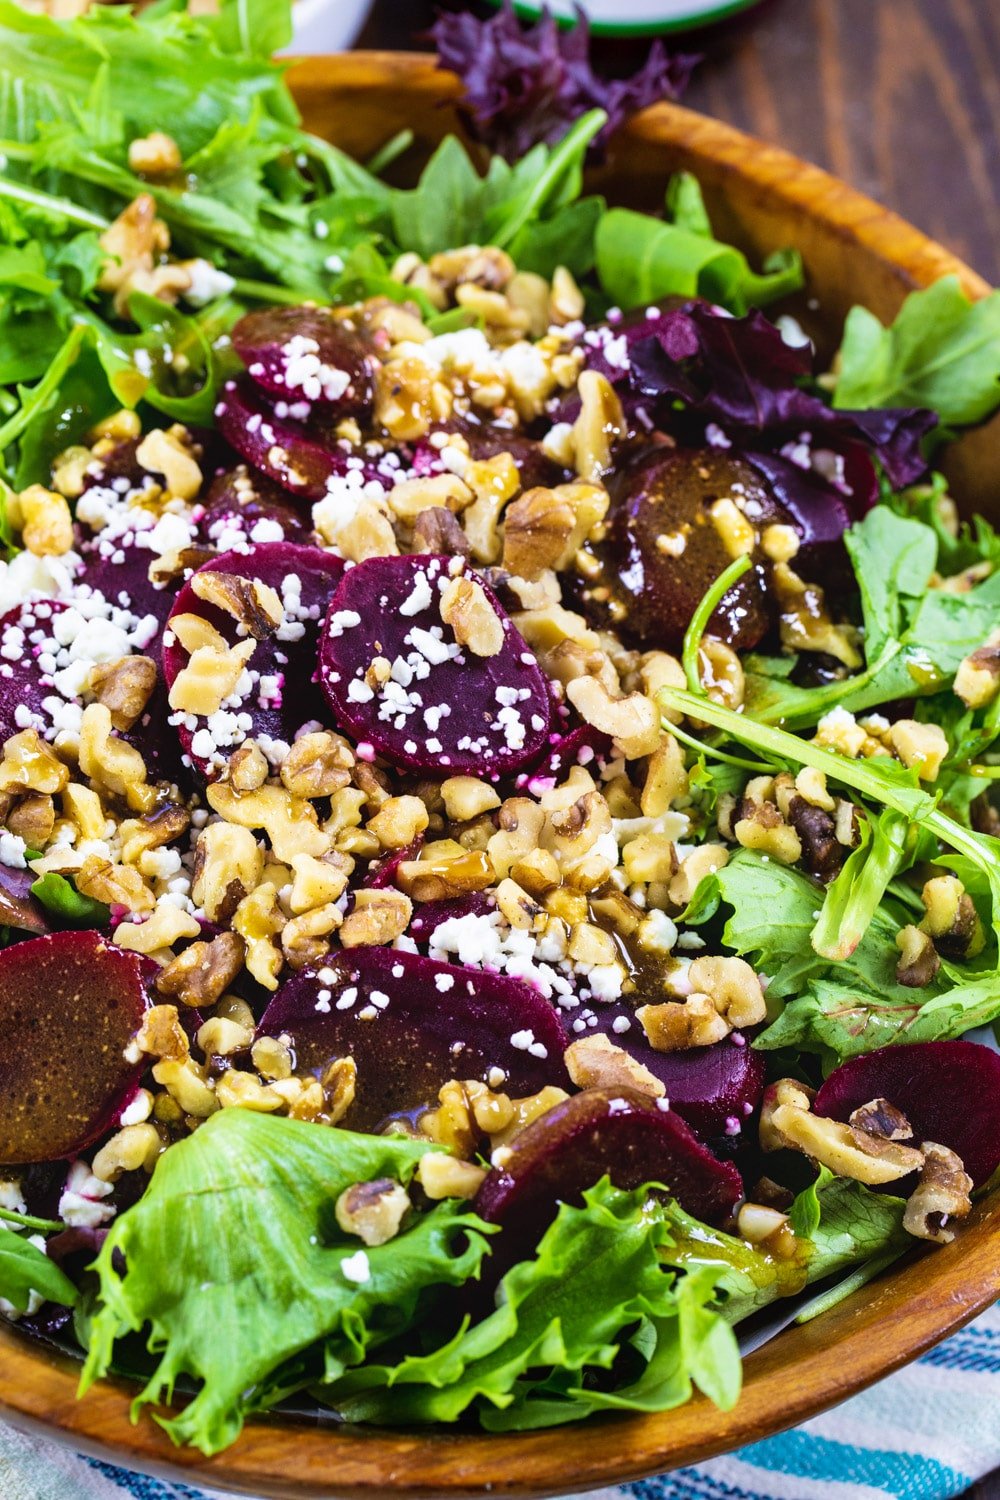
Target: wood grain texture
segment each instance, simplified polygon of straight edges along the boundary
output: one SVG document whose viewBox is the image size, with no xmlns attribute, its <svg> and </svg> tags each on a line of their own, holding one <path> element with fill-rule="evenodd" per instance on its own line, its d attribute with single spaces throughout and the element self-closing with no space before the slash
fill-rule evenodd
<svg viewBox="0 0 1000 1500">
<path fill-rule="evenodd" d="M 747 1359 L 745 1393 L 733 1413 L 722 1414 L 700 1397 L 675 1413 L 592 1422 L 565 1432 L 499 1436 L 475 1433 L 361 1432 L 321 1419 L 252 1421 L 235 1447 L 213 1460 L 172 1448 L 165 1434 L 146 1416 L 136 1428 L 129 1424 L 130 1387 L 108 1379 L 77 1403 L 78 1364 L 0 1327 L 0 1409 L 7 1420 L 119 1463 L 242 1494 L 300 1500 L 335 1496 L 365 1500 L 389 1495 L 450 1500 L 484 1494 L 522 1496 L 561 1494 L 677 1468 L 798 1423 L 891 1372 L 961 1326 L 1000 1295 L 1000 1193 L 980 1204 L 955 1244 L 921 1254 L 809 1325 L 791 1329 Z M 668 172 L 684 165 L 699 173 L 718 221 L 753 254 L 786 242 L 802 245 L 809 268 L 819 330 L 829 338 L 848 303 L 859 299 L 889 317 L 907 290 L 949 270 L 958 273 L 973 296 L 985 290 L 976 274 L 898 219 L 817 170 L 685 110 L 661 106 L 640 118 L 618 144 L 602 184 L 617 200 L 644 205 L 660 199 Z M 413 126 L 424 149 L 452 125 L 453 86 L 421 58 L 358 54 L 302 65 L 292 77 L 309 124 L 364 155 L 405 124 Z M 958 447 L 969 493 L 1000 494 L 1000 444 L 977 437 Z"/>
<path fill-rule="evenodd" d="M 819 164 L 939 239 L 993 282 L 1000 281 L 1000 5 L 994 0 L 768 0 L 759 8 L 723 26 L 695 34 L 694 43 L 706 56 L 683 102 Z M 360 45 L 401 49 L 421 44 L 416 37 L 430 25 L 439 0 L 377 0 Z M 639 63 L 645 43 L 618 44 L 601 39 L 600 64 L 619 70 Z M 468 5 L 486 16 L 489 7 Z"/>
</svg>

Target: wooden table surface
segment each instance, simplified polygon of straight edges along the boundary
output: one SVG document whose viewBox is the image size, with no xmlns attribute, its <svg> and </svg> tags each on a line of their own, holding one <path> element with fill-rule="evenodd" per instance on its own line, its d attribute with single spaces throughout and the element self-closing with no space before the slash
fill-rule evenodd
<svg viewBox="0 0 1000 1500">
<path fill-rule="evenodd" d="M 683 102 L 820 164 L 905 217 L 954 250 L 991 281 L 1000 282 L 1000 0 L 766 0 L 756 12 L 694 39 L 706 55 Z M 394 48 L 425 46 L 418 38 L 441 6 L 428 0 L 376 0 L 359 46 Z M 1000 1472 L 970 1490 L 964 1500 L 1000 1500 Z M 641 61 L 641 50 L 600 43 L 616 67 Z"/>
<path fill-rule="evenodd" d="M 683 101 L 820 164 L 898 212 L 955 251 L 993 282 L 1000 282 L 1000 0 L 767 0 L 743 18 L 697 35 L 697 46 L 707 54 Z M 425 46 L 412 38 L 431 23 L 436 7 L 431 0 L 377 0 L 359 45 L 389 47 Z M 625 66 L 630 52 L 604 40 L 600 52 Z M 636 66 L 643 44 L 627 44 Z"/>
</svg>

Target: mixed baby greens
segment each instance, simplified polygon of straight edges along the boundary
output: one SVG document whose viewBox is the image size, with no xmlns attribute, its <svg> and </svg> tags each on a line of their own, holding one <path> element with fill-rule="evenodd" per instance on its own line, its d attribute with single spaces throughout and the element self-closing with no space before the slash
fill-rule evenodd
<svg viewBox="0 0 1000 1500">
<path fill-rule="evenodd" d="M 771 784 L 810 769 L 856 822 L 848 855 L 824 876 L 743 846 L 703 877 L 674 923 L 692 953 L 708 942 L 749 960 L 765 982 L 766 1019 L 751 1040 L 770 1072 L 810 1081 L 882 1046 L 952 1040 L 1000 1019 L 1000 846 L 988 794 L 1000 773 L 1000 695 L 971 704 L 955 692 L 956 673 L 991 638 L 1000 605 L 1000 538 L 987 522 L 953 525 L 944 480 L 926 471 L 939 443 L 1000 405 L 1000 292 L 970 304 L 953 277 L 909 296 L 891 327 L 854 308 L 832 378 L 817 378 L 810 350 L 783 337 L 758 309 L 803 288 L 806 275 L 795 247 L 775 251 L 760 269 L 714 236 L 698 184 L 685 174 L 671 182 L 661 217 L 635 213 L 587 192 L 584 166 L 628 108 L 680 87 L 691 60 L 654 57 L 635 87 L 602 88 L 586 63 L 585 31 L 564 38 L 549 21 L 525 37 L 507 10 L 495 23 L 438 23 L 442 59 L 466 71 L 479 155 L 446 136 L 413 181 L 408 134 L 387 143 L 367 166 L 304 131 L 273 51 L 289 40 L 289 7 L 267 0 L 224 0 L 217 17 L 191 17 L 179 0 L 159 0 L 136 16 L 112 6 L 60 23 L 0 0 L 0 501 L 48 479 L 53 459 L 123 406 L 151 425 L 179 421 L 210 432 L 240 367 L 229 335 L 248 309 L 386 299 L 419 311 L 429 340 L 482 331 L 482 319 L 465 306 L 443 307 L 393 274 L 397 260 L 485 244 L 540 278 L 571 272 L 600 331 L 591 360 L 621 406 L 605 432 L 676 430 L 679 441 L 731 450 L 768 484 L 850 601 L 840 655 L 810 673 L 786 640 L 744 653 L 745 696 L 737 706 L 705 692 L 701 652 L 722 604 L 754 571 L 744 548 L 688 612 L 680 663 L 687 686 L 661 686 L 656 704 L 682 752 L 691 844 L 712 841 L 714 820 L 737 816 L 752 777 Z M 104 1229 L 78 1232 L 0 1200 L 0 1294 L 7 1314 L 35 1316 L 42 1302 L 68 1309 L 86 1358 L 82 1387 L 119 1368 L 144 1381 L 134 1407 L 194 1397 L 162 1423 L 174 1439 L 213 1454 L 236 1439 L 246 1417 L 289 1400 L 319 1402 L 351 1421 L 405 1424 L 475 1420 L 492 1431 L 528 1430 L 614 1410 L 669 1410 L 698 1390 L 726 1409 L 740 1393 L 738 1323 L 818 1285 L 798 1315 L 812 1317 L 904 1253 L 908 1201 L 827 1169 L 777 1188 L 781 1225 L 757 1242 L 697 1221 L 672 1182 L 618 1187 L 604 1174 L 555 1204 L 540 1232 L 507 1253 L 505 1230 L 460 1197 L 425 1194 L 424 1163 L 443 1149 L 398 1131 L 376 1136 L 242 1108 L 221 1108 L 161 1153 L 145 1190 Z M 117 281 L 106 238 L 127 206 L 146 198 L 169 231 L 180 301 Z M 898 934 L 922 921 L 921 882 L 954 873 L 967 897 L 965 946 L 942 949 L 919 986 L 901 976 Z M 836 729 L 901 705 L 945 741 L 933 776 L 872 743 L 851 758 Z M 334 1212 L 349 1188 L 388 1181 L 413 1192 L 398 1234 L 362 1245 Z M 122 914 L 51 869 L 27 888 L 56 928 L 103 928 Z M 179 157 L 166 173 L 144 175 L 129 146 L 169 126 Z M 745 1121 L 726 1116 L 712 1146 L 727 1169 Z M 0 543 L 15 560 L 19 533 L 0 505 Z M 510 1042 L 545 1057 L 531 1031 Z M 569 405 L 552 413 L 568 431 L 578 415 Z M 703 1149 L 680 1123 L 683 1149 Z"/>
</svg>

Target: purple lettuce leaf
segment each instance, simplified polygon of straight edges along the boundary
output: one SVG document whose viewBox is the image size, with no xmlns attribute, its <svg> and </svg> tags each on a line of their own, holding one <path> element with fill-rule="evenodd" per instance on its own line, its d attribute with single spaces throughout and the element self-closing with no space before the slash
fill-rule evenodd
<svg viewBox="0 0 1000 1500">
<path fill-rule="evenodd" d="M 483 21 L 466 12 L 442 13 L 429 33 L 437 48 L 440 66 L 456 73 L 466 86 L 461 108 L 471 134 L 513 164 L 538 143 L 556 144 L 575 120 L 592 108 L 602 108 L 609 118 L 589 147 L 589 159 L 600 159 L 608 139 L 629 115 L 665 98 L 678 99 L 701 55 L 668 53 L 659 39 L 652 44 L 643 67 L 629 79 L 602 79 L 596 75 L 591 65 L 589 25 L 578 6 L 576 26 L 563 31 L 546 8 L 536 24 L 522 27 L 510 0 L 506 0 L 497 15 Z"/>
<path fill-rule="evenodd" d="M 808 346 L 790 347 L 767 317 L 756 311 L 736 319 L 706 304 L 691 303 L 662 313 L 649 337 L 634 342 L 630 349 L 630 383 L 634 393 L 649 401 L 682 402 L 690 415 L 721 427 L 728 438 L 744 447 L 777 453 L 807 432 L 813 448 L 828 448 L 844 457 L 845 446 L 860 444 L 880 462 L 891 484 L 897 488 L 915 481 L 927 470 L 920 440 L 937 421 L 936 414 L 921 408 L 863 411 L 836 411 L 798 383 L 812 374 L 812 360 Z"/>
</svg>

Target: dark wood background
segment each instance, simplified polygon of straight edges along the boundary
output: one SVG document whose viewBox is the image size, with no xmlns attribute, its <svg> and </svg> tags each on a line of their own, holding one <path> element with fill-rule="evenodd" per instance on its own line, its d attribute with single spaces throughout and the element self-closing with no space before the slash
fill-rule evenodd
<svg viewBox="0 0 1000 1500">
<path fill-rule="evenodd" d="M 713 31 L 697 33 L 692 42 L 706 53 L 683 102 L 816 162 L 899 213 L 954 250 L 991 281 L 1000 282 L 1000 0 L 766 0 L 757 11 Z M 428 0 L 377 0 L 359 46 L 403 49 L 427 44 L 417 39 L 441 7 Z M 611 44 L 602 39 L 599 53 L 615 71 L 640 63 L 643 44 Z M 1000 1500 L 999 1473 L 975 1486 L 964 1500 Z"/>
<path fill-rule="evenodd" d="M 696 47 L 707 54 L 683 102 L 815 161 L 898 212 L 954 250 L 993 282 L 1000 282 L 1000 0 L 769 0 L 738 20 L 694 36 Z M 430 24 L 438 7 L 430 0 L 377 0 L 359 46 L 398 48 L 420 45 L 413 37 Z M 616 69 L 641 62 L 643 43 L 615 44 L 602 39 L 599 53 Z"/>
</svg>

